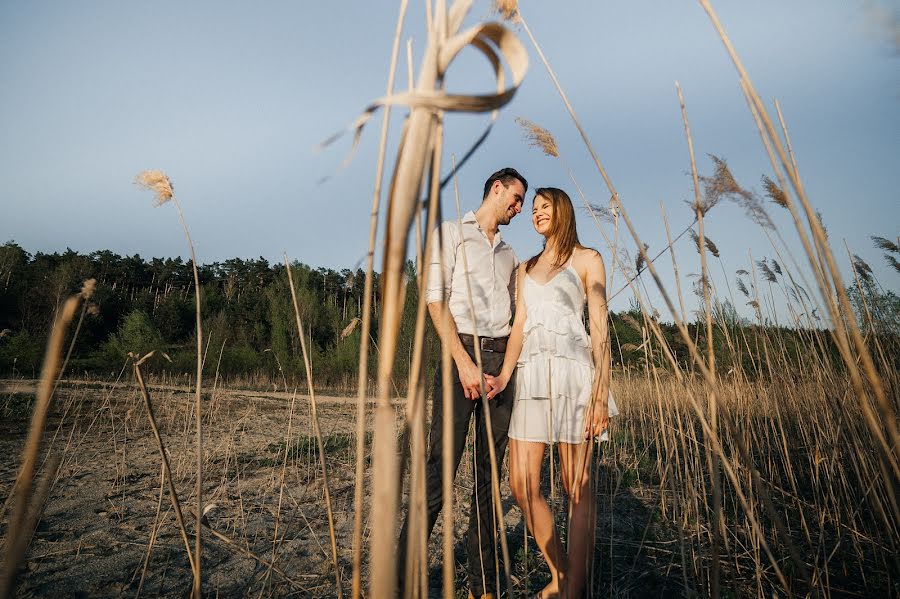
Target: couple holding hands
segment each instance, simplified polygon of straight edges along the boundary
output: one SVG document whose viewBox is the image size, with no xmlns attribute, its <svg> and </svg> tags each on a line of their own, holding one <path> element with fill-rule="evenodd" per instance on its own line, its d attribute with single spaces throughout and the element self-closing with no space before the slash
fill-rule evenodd
<svg viewBox="0 0 900 599">
<path fill-rule="evenodd" d="M 428 263 L 427 309 L 443 342 L 449 343 L 454 364 L 452 396 L 444 397 L 439 371 L 436 376 L 426 474 L 427 534 L 431 532 L 442 507 L 442 459 L 452 459 L 454 474 L 462 457 L 471 417 L 476 417 L 473 462 L 474 483 L 467 541 L 470 597 L 493 597 L 497 594 L 496 513 L 491 504 L 491 461 L 488 443 L 493 442 L 499 468 L 509 443 L 510 488 L 528 526 L 550 569 L 551 581 L 537 596 L 578 598 L 585 594 L 588 565 L 593 555 L 596 502 L 590 491 L 590 458 L 594 440 L 606 435 L 609 417 L 618 413 L 609 391 L 610 357 L 605 268 L 599 252 L 579 244 L 572 201 L 562 189 L 537 188 L 531 208 L 533 227 L 544 239 L 543 250 L 522 264 L 498 231 L 522 211 L 528 183 L 514 168 L 504 168 L 486 179 L 481 206 L 463 215 L 461 224 L 452 220 L 441 224 L 441 244 L 435 242 Z M 551 509 L 541 491 L 541 474 L 546 445 L 557 444 L 562 482 L 570 503 L 568 549 L 561 544 Z M 442 455 L 444 401 L 452 403 L 453 456 Z M 399 572 L 404 573 L 409 519 L 400 535 Z M 476 364 L 475 343 L 479 343 L 486 393 L 482 398 L 481 371 Z M 490 424 L 484 418 L 482 402 L 487 402 Z M 590 335 L 583 321 L 586 302 Z M 449 307 L 450 318 L 444 319 L 443 307 Z"/>
</svg>

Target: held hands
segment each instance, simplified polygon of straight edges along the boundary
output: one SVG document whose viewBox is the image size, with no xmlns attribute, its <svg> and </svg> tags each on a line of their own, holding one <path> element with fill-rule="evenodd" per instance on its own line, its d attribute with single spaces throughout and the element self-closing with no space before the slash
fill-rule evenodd
<svg viewBox="0 0 900 599">
<path fill-rule="evenodd" d="M 488 391 L 486 397 L 489 401 L 502 392 L 507 386 L 509 382 L 509 377 L 505 376 L 502 373 L 496 376 L 485 375 L 486 385 Z"/>
<path fill-rule="evenodd" d="M 480 372 L 477 366 L 471 360 L 467 360 L 462 364 L 457 366 L 460 381 L 466 398 L 475 401 L 481 398 L 481 387 Z M 491 400 L 505 389 L 510 379 L 501 374 L 496 376 L 484 374 L 485 381 L 486 399 Z"/>
<path fill-rule="evenodd" d="M 465 359 L 462 364 L 457 364 L 459 379 L 463 389 L 466 398 L 474 401 L 479 399 L 481 395 L 481 385 L 480 372 L 478 368 L 471 359 Z"/>
<path fill-rule="evenodd" d="M 609 411 L 607 402 L 596 401 L 585 420 L 585 425 L 584 436 L 585 440 L 589 440 L 593 437 L 599 437 L 602 433 L 608 429 L 609 423 Z"/>
</svg>

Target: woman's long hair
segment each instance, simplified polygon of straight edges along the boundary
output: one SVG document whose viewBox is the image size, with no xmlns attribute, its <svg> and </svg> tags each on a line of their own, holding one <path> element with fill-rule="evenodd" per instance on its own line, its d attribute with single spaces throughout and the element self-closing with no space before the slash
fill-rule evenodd
<svg viewBox="0 0 900 599">
<path fill-rule="evenodd" d="M 549 200 L 553 210 L 551 228 L 545 240 L 544 250 L 529 259 L 526 264 L 526 273 L 532 269 L 546 249 L 548 244 L 556 248 L 557 259 L 552 267 L 557 268 L 562 267 L 570 258 L 576 245 L 580 244 L 577 233 L 574 210 L 571 200 L 563 190 L 556 188 L 549 187 L 535 189 L 535 201 L 539 196 Z"/>
</svg>

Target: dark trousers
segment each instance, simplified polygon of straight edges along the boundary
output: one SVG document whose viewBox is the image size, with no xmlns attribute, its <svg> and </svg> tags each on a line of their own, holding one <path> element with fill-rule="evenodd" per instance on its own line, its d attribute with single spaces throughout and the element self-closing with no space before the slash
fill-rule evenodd
<svg viewBox="0 0 900 599">
<path fill-rule="evenodd" d="M 475 435 L 473 457 L 474 480 L 467 538 L 469 588 L 476 597 L 489 592 L 496 592 L 496 509 L 492 500 L 492 477 L 488 433 L 482 400 L 473 401 L 465 397 L 455 363 L 451 375 L 453 386 L 451 398 L 453 415 L 453 466 L 454 478 L 464 451 L 471 415 L 475 415 Z M 435 378 L 429 450 L 426 466 L 427 537 L 429 537 L 443 506 L 443 405 L 444 399 L 441 372 L 439 368 Z M 503 392 L 487 402 L 490 417 L 497 463 L 498 478 L 508 443 L 508 431 L 514 397 L 512 381 Z M 409 519 L 407 515 L 400 537 L 398 557 L 399 589 L 403 593 Z M 500 374 L 504 353 L 481 351 L 484 373 L 492 375 Z M 466 347 L 470 357 L 475 361 L 474 350 Z"/>
</svg>

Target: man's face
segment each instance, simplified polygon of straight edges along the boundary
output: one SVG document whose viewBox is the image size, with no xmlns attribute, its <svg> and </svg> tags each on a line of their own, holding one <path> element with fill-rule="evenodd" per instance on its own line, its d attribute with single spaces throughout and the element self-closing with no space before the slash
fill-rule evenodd
<svg viewBox="0 0 900 599">
<path fill-rule="evenodd" d="M 499 186 L 498 210 L 499 214 L 498 223 L 501 225 L 508 225 L 514 217 L 521 212 L 525 192 L 523 184 L 519 180 L 515 180 L 506 187 L 499 181 L 494 183 Z"/>
</svg>

